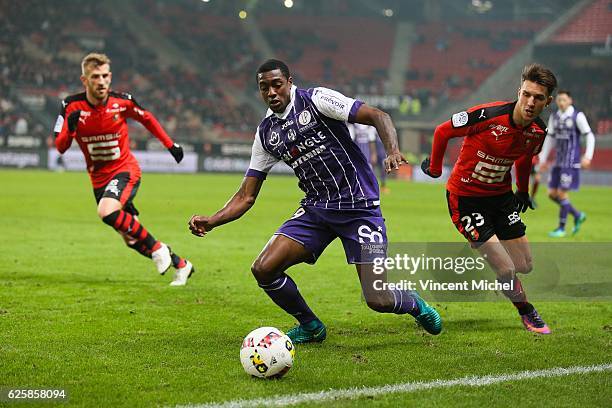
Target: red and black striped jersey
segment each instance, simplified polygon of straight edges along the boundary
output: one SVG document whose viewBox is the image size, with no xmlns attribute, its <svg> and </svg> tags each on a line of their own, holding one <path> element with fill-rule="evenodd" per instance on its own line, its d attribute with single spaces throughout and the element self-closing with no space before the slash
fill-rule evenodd
<svg viewBox="0 0 612 408">
<path fill-rule="evenodd" d="M 447 184 L 447 190 L 461 196 L 484 196 L 499 195 L 511 190 L 511 167 L 515 164 L 517 176 L 516 184 L 519 191 L 528 191 L 529 178 L 532 162 L 532 156 L 537 155 L 540 151 L 546 135 L 546 126 L 539 117 L 524 128 L 517 126 L 512 119 L 513 112 L 516 102 L 493 102 L 472 107 L 466 111 L 454 114 L 451 119 L 438 126 L 435 130 L 431 158 L 430 171 L 435 174 L 441 173 L 444 154 L 449 140 L 456 137 L 464 137 L 459 156 Z"/>
<path fill-rule="evenodd" d="M 140 175 L 140 168 L 137 161 L 130 150 L 127 120 L 129 118 L 139 121 L 167 148 L 172 146 L 173 142 L 153 115 L 138 104 L 130 94 L 110 91 L 106 103 L 94 106 L 87 100 L 85 92 L 69 96 L 62 101 L 62 107 L 54 128 L 56 135 L 55 143 L 59 153 L 63 153 L 71 146 L 73 138 L 77 141 L 86 161 L 89 174 L 94 188 L 99 188 L 107 184 L 117 172 L 128 170 L 135 171 Z M 69 132 L 66 120 L 71 113 L 77 110 L 81 111 L 76 131 Z"/>
</svg>

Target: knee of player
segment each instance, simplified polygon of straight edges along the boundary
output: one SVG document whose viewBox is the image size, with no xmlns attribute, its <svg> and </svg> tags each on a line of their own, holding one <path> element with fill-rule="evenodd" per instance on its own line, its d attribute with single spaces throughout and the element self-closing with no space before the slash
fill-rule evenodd
<svg viewBox="0 0 612 408">
<path fill-rule="evenodd" d="M 276 277 L 274 271 L 258 259 L 255 260 L 251 266 L 251 271 L 257 282 L 262 283 L 266 283 L 272 280 Z"/>
<path fill-rule="evenodd" d="M 512 266 L 508 265 L 497 269 L 496 273 L 498 278 L 507 279 L 509 279 L 513 277 L 517 271 L 515 266 L 513 264 Z"/>
<path fill-rule="evenodd" d="M 532 260 L 531 258 L 525 258 L 524 262 L 521 264 L 516 266 L 516 272 L 526 274 L 530 273 L 533 269 L 533 265 Z"/>
<path fill-rule="evenodd" d="M 105 222 L 107 217 L 116 212 L 116 210 L 110 210 L 104 207 L 98 207 L 97 212 L 99 218 Z"/>
<path fill-rule="evenodd" d="M 98 213 L 98 215 L 103 222 L 108 225 L 114 228 L 116 223 L 119 216 L 119 211 L 107 212 L 101 211 L 99 208 Z"/>
<path fill-rule="evenodd" d="M 556 193 L 552 192 L 551 191 L 548 195 L 549 198 L 553 201 L 557 201 L 558 197 Z"/>
</svg>

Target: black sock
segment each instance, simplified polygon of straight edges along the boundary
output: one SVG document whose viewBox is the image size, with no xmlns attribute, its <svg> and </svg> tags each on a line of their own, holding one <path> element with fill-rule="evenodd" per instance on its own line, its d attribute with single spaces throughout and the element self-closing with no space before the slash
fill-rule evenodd
<svg viewBox="0 0 612 408">
<path fill-rule="evenodd" d="M 132 244 L 128 244 L 127 246 L 135 250 L 135 251 L 148 258 L 151 258 L 151 251 L 147 248 L 145 244 L 140 241 L 136 241 L 136 242 Z"/>
</svg>

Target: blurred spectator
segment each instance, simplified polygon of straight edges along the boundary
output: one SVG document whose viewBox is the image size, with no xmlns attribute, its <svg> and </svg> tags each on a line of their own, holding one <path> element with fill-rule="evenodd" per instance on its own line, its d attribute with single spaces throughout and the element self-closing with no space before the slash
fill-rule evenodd
<svg viewBox="0 0 612 408">
<path fill-rule="evenodd" d="M 24 135 L 28 134 L 28 123 L 26 119 L 22 116 L 19 116 L 16 121 L 15 124 L 14 129 L 14 133 L 17 135 Z"/>
</svg>

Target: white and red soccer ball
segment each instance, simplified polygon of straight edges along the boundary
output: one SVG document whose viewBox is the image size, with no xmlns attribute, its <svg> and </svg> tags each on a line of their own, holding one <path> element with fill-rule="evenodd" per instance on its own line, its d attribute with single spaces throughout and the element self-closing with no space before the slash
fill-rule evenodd
<svg viewBox="0 0 612 408">
<path fill-rule="evenodd" d="M 289 337 L 281 331 L 273 327 L 261 327 L 250 332 L 243 341 L 240 352 L 240 356 L 241 362 L 246 373 L 252 376 L 263 378 L 279 378 L 286 374 L 292 366 L 295 353 L 294 345 Z"/>
</svg>

